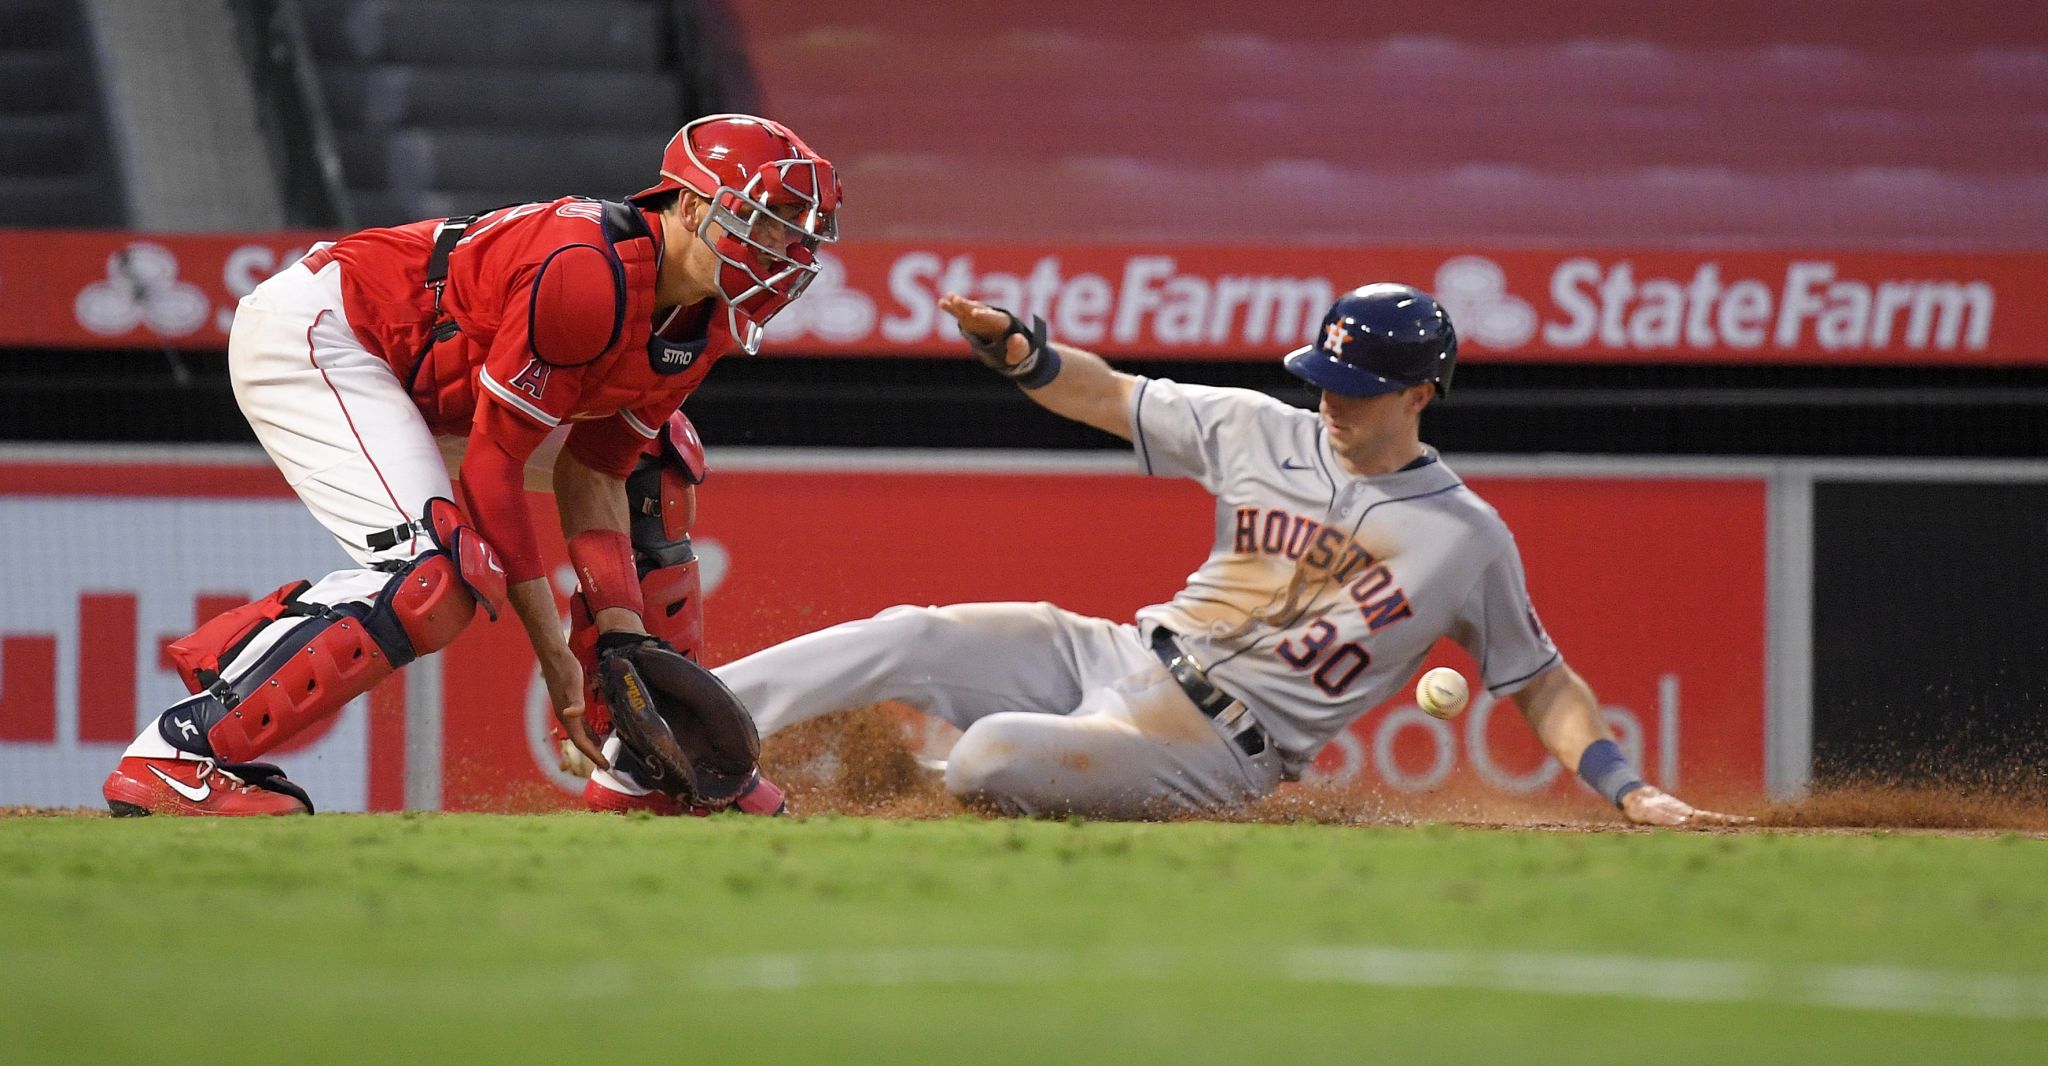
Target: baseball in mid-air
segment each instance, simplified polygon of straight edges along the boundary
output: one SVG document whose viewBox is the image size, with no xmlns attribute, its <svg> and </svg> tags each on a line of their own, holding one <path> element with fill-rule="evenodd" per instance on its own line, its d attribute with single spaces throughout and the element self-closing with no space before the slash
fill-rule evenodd
<svg viewBox="0 0 2048 1066">
<path fill-rule="evenodd" d="M 1419 679 L 1415 693 L 1418 706 L 1427 713 L 1439 719 L 1453 719 L 1465 709 L 1469 696 L 1468 684 L 1460 672 L 1447 667 L 1438 667 L 1428 671 Z"/>
</svg>

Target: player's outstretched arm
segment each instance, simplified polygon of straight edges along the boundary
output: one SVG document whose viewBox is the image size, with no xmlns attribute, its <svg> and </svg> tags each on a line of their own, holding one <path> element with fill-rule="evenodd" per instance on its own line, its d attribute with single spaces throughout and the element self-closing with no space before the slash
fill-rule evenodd
<svg viewBox="0 0 2048 1066">
<path fill-rule="evenodd" d="M 1644 782 L 1622 756 L 1589 685 L 1567 665 L 1561 664 L 1535 677 L 1512 697 L 1528 722 L 1558 761 L 1616 804 L 1632 823 L 1666 827 L 1749 824 L 1756 819 L 1695 808 L 1676 797 Z"/>
<path fill-rule="evenodd" d="M 979 358 L 999 373 L 1016 381 L 1033 401 L 1059 415 L 1105 431 L 1127 440 L 1133 437 L 1130 413 L 1131 398 L 1137 378 L 1113 370 L 1099 355 L 1072 346 L 1047 344 L 1036 354 L 1030 336 L 1012 329 L 1011 313 L 949 292 L 940 300 L 940 309 L 953 316 Z"/>
</svg>

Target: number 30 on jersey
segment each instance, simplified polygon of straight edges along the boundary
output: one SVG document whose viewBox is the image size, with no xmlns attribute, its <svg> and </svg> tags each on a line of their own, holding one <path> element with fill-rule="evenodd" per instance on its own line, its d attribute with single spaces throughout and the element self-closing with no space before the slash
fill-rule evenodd
<svg viewBox="0 0 2048 1066">
<path fill-rule="evenodd" d="M 1338 627 L 1329 621 L 1319 619 L 1313 622 L 1304 633 L 1283 640 L 1276 649 L 1278 656 L 1301 671 L 1313 668 L 1312 679 L 1321 690 L 1332 696 L 1341 696 L 1371 664 L 1371 654 L 1356 642 L 1348 642 L 1329 650 L 1338 635 Z"/>
</svg>

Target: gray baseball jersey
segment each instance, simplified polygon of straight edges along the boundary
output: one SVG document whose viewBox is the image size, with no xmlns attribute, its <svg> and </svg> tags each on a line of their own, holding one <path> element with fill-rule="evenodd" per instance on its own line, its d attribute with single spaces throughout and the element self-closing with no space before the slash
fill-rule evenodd
<svg viewBox="0 0 2048 1066">
<path fill-rule="evenodd" d="M 1350 478 L 1329 451 L 1319 417 L 1254 392 L 1140 379 L 1132 410 L 1135 450 L 1149 474 L 1195 478 L 1217 497 L 1215 551 L 1173 601 L 1141 610 L 1135 624 L 1084 617 L 1044 602 L 897 607 L 766 648 L 714 671 L 752 710 L 764 736 L 839 708 L 897 699 L 964 730 L 947 761 L 947 788 L 1015 812 L 1135 817 L 1202 811 L 1255 800 L 1300 771 L 1330 736 L 1402 687 L 1438 638 L 1448 633 L 1474 652 L 1487 686 L 1504 695 L 1560 660 L 1530 608 L 1514 543 L 1499 517 L 1431 453 L 1420 466 L 1382 477 Z M 1255 748 L 1204 716 L 1160 664 L 1147 631 L 1162 625 L 1176 631 L 1212 681 L 1246 704 L 1273 743 Z"/>
<path fill-rule="evenodd" d="M 1507 695 L 1561 660 L 1529 601 L 1519 554 L 1505 522 L 1432 451 L 1406 470 L 1368 478 L 1353 477 L 1340 468 L 1318 415 L 1251 390 L 1187 385 L 1163 379 L 1140 379 L 1132 404 L 1133 446 L 1148 475 L 1193 478 L 1216 497 L 1214 548 L 1177 597 L 1137 613 L 1141 628 L 1169 627 L 1217 685 L 1246 703 L 1295 771 L 1349 722 L 1402 690 L 1439 638 L 1448 635 L 1474 655 L 1484 685 L 1496 695 Z"/>
</svg>

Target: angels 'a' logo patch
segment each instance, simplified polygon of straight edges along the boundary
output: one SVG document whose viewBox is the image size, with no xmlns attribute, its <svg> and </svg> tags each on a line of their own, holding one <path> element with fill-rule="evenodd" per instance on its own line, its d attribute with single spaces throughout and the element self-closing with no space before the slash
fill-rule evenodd
<svg viewBox="0 0 2048 1066">
<path fill-rule="evenodd" d="M 534 358 L 511 380 L 510 385 L 537 400 L 543 397 L 552 368 L 538 358 Z"/>
</svg>

